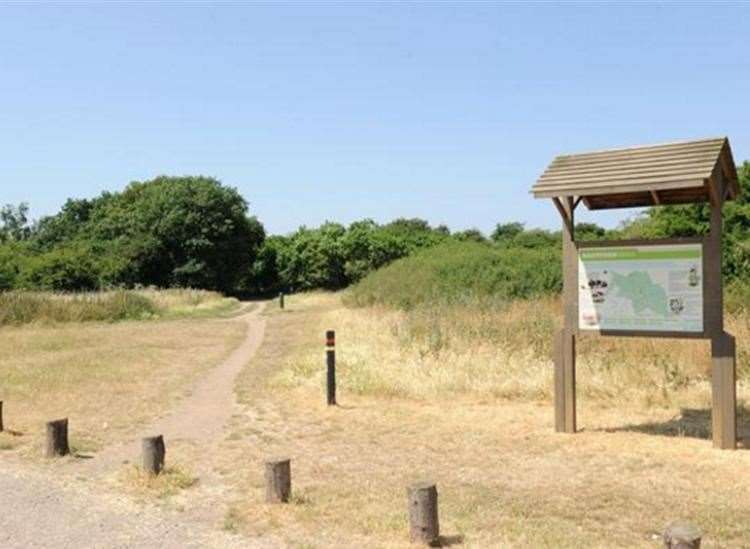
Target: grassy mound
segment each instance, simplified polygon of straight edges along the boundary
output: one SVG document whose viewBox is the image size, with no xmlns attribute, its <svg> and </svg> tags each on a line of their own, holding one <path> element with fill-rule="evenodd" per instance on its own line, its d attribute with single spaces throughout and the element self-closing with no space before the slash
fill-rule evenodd
<svg viewBox="0 0 750 549">
<path fill-rule="evenodd" d="M 561 286 L 561 264 L 559 250 L 548 248 L 529 249 L 525 248 L 502 248 L 494 245 L 471 242 L 448 242 L 395 262 L 369 275 L 349 290 L 347 304 L 362 306 L 381 304 L 408 310 L 423 304 L 445 304 L 492 300 L 504 301 L 519 298 L 526 298 L 560 292 Z"/>
</svg>

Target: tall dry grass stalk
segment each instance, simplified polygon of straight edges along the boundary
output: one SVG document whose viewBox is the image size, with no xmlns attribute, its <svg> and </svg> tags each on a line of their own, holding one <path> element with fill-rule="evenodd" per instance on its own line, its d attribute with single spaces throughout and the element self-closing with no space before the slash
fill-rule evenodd
<svg viewBox="0 0 750 549">
<path fill-rule="evenodd" d="M 473 303 L 424 305 L 405 312 L 382 307 L 352 308 L 332 306 L 322 315 L 318 330 L 333 329 L 337 331 L 340 382 L 347 390 L 362 394 L 428 399 L 437 396 L 477 395 L 487 397 L 551 400 L 552 381 L 551 342 L 558 322 L 561 306 L 557 298 L 546 297 L 508 302 L 478 300 Z M 632 338 L 607 338 L 587 336 L 580 338 L 578 350 L 578 390 L 581 397 L 602 401 L 634 402 L 640 405 L 671 405 L 676 398 L 703 406 L 710 397 L 710 347 L 703 341 Z M 287 386 L 323 384 L 319 349 L 311 349 L 289 359 L 288 367 L 277 376 L 277 383 Z M 727 316 L 727 329 L 738 338 L 738 370 L 741 396 L 749 377 L 748 354 L 750 347 L 750 317 L 742 313 Z M 339 302 L 339 296 L 328 295 L 326 299 Z M 320 302 L 321 294 L 309 298 Z"/>
</svg>

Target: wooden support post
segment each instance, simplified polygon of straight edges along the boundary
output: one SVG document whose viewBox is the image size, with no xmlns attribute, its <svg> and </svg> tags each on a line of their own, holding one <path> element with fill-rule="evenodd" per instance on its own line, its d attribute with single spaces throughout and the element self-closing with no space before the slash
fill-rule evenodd
<svg viewBox="0 0 750 549">
<path fill-rule="evenodd" d="M 710 232 L 704 244 L 704 330 L 711 340 L 712 374 L 712 429 L 713 447 L 723 449 L 735 449 L 737 436 L 736 429 L 736 357 L 735 338 L 724 331 L 723 314 L 722 253 L 722 212 L 723 200 L 727 183 L 720 169 L 715 174 L 711 205 Z"/>
<path fill-rule="evenodd" d="M 326 332 L 326 349 L 327 371 L 327 402 L 329 406 L 336 405 L 336 371 L 335 366 L 336 362 L 335 351 L 335 331 L 330 330 Z"/>
<path fill-rule="evenodd" d="M 558 332 L 555 341 L 554 362 L 555 430 L 558 432 L 575 433 L 577 428 L 576 407 L 576 385 L 575 381 L 576 365 L 575 335 L 569 333 L 563 329 Z"/>
<path fill-rule="evenodd" d="M 422 482 L 410 486 L 407 490 L 410 530 L 410 541 L 428 544 L 436 544 L 439 540 L 438 497 L 436 485 L 430 482 Z"/>
<path fill-rule="evenodd" d="M 559 432 L 574 433 L 577 427 L 576 410 L 576 344 L 576 335 L 578 324 L 578 254 L 574 238 L 574 209 L 576 204 L 570 196 L 563 201 L 557 201 L 556 204 L 563 219 L 562 243 L 563 279 L 563 327 L 555 337 L 554 352 L 554 369 L 555 430 Z"/>
<path fill-rule="evenodd" d="M 48 458 L 64 456 L 70 453 L 68 438 L 68 418 L 52 421 L 46 423 L 46 437 L 45 456 Z"/>
<path fill-rule="evenodd" d="M 721 335 L 711 339 L 712 369 L 712 429 L 713 447 L 723 449 L 736 449 L 737 430 L 736 423 L 736 355 L 735 338 L 726 332 Z"/>
<path fill-rule="evenodd" d="M 0 401 L 0 431 L 1 433 L 4 429 L 3 418 L 3 401 Z"/>
<path fill-rule="evenodd" d="M 142 464 L 144 472 L 153 475 L 157 475 L 163 470 L 165 461 L 165 443 L 162 435 L 142 438 Z"/>
<path fill-rule="evenodd" d="M 665 549 L 699 549 L 701 544 L 702 533 L 699 528 L 689 523 L 683 522 L 674 522 L 667 526 L 663 535 Z"/>
<path fill-rule="evenodd" d="M 291 495 L 291 471 L 289 458 L 278 458 L 266 461 L 265 466 L 266 494 L 266 501 L 269 503 L 284 503 L 288 502 Z"/>
<path fill-rule="evenodd" d="M 279 295 L 279 305 L 280 309 L 284 310 L 284 292 L 280 292 Z"/>
</svg>

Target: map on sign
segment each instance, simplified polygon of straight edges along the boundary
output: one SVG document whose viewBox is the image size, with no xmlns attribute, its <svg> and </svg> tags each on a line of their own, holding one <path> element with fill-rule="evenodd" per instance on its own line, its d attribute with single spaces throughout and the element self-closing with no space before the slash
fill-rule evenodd
<svg viewBox="0 0 750 549">
<path fill-rule="evenodd" d="M 579 249 L 579 329 L 586 330 L 703 332 L 703 314 L 702 245 L 698 243 L 685 244 L 597 247 Z"/>
</svg>

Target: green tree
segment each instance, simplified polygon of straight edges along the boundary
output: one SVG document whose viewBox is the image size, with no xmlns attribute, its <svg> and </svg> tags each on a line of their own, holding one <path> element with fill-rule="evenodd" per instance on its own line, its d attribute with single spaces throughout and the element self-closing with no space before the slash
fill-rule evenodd
<svg viewBox="0 0 750 549">
<path fill-rule="evenodd" d="M 740 194 L 736 200 L 726 202 L 723 209 L 724 262 L 723 271 L 731 278 L 745 277 L 750 276 L 750 162 L 745 161 L 738 169 L 738 179 Z M 625 236 L 633 238 L 656 238 L 704 235 L 709 231 L 710 207 L 707 203 L 675 206 L 658 206 L 650 208 L 642 215 L 624 224 L 622 231 Z"/>
<path fill-rule="evenodd" d="M 518 235 L 524 232 L 524 224 L 520 222 L 509 222 L 507 223 L 498 223 L 490 236 L 491 240 L 495 242 L 507 242 L 513 240 Z"/>
<path fill-rule="evenodd" d="M 58 215 L 41 220 L 31 241 L 42 255 L 61 249 L 69 250 L 60 258 L 53 254 L 42 271 L 48 273 L 59 267 L 63 273 L 70 273 L 63 260 L 71 257 L 70 249 L 87 250 L 90 255 L 90 272 L 96 276 L 97 285 L 123 285 L 190 286 L 230 292 L 235 289 L 246 276 L 265 237 L 262 224 L 247 215 L 247 203 L 235 189 L 223 186 L 216 179 L 205 177 L 172 177 L 162 176 L 150 181 L 133 182 L 121 193 L 105 193 L 91 200 L 69 200 Z M 75 276 L 69 287 L 74 290 L 82 284 Z"/>
<path fill-rule="evenodd" d="M 31 233 L 28 217 L 28 204 L 22 203 L 17 206 L 8 204 L 0 208 L 0 242 L 19 241 L 28 239 Z"/>
</svg>

